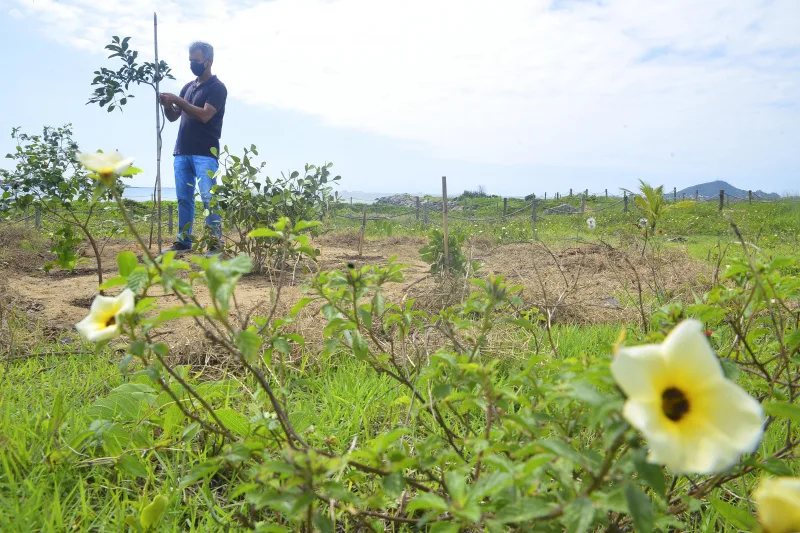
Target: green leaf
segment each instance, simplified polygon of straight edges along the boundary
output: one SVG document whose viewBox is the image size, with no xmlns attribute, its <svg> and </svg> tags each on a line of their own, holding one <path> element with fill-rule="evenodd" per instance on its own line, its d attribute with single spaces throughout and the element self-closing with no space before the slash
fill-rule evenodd
<svg viewBox="0 0 800 533">
<path fill-rule="evenodd" d="M 263 342 L 263 339 L 253 331 L 244 330 L 236 333 L 235 340 L 237 346 L 245 360 L 252 364 L 258 356 Z"/>
<path fill-rule="evenodd" d="M 591 501 L 587 497 L 581 497 L 569 503 L 565 509 L 565 524 L 569 533 L 585 533 L 592 530 L 590 527 L 594 519 L 595 514 L 595 510 Z"/>
<path fill-rule="evenodd" d="M 127 277 L 135 270 L 138 265 L 138 260 L 135 254 L 130 251 L 123 251 L 117 255 L 117 263 L 120 277 Z"/>
<path fill-rule="evenodd" d="M 143 267 L 138 267 L 128 275 L 127 285 L 134 293 L 138 293 L 149 281 L 149 277 L 147 269 Z"/>
<path fill-rule="evenodd" d="M 268 228 L 259 228 L 250 232 L 248 235 L 249 238 L 257 238 L 257 237 L 283 239 L 283 234 Z"/>
<path fill-rule="evenodd" d="M 167 507 L 169 501 L 167 497 L 163 495 L 157 495 L 150 504 L 143 509 L 140 518 L 140 523 L 145 529 L 155 527 L 160 520 Z"/>
<path fill-rule="evenodd" d="M 650 463 L 646 460 L 646 453 L 642 450 L 637 452 L 634 458 L 634 463 L 636 470 L 643 481 L 659 495 L 663 497 L 666 493 L 667 486 L 665 477 L 661 466 Z"/>
<path fill-rule="evenodd" d="M 790 404 L 788 403 L 770 402 L 762 405 L 767 414 L 775 417 L 784 418 L 800 423 L 800 405 Z"/>
<path fill-rule="evenodd" d="M 318 221 L 309 221 L 301 220 L 295 225 L 294 230 L 295 232 L 299 232 L 305 229 L 316 227 L 320 226 L 322 224 Z"/>
<path fill-rule="evenodd" d="M 418 510 L 434 510 L 442 512 L 448 510 L 448 503 L 441 497 L 432 493 L 422 493 L 417 495 L 414 499 L 410 501 L 406 509 L 408 513 Z"/>
<path fill-rule="evenodd" d="M 148 475 L 148 472 L 141 462 L 135 455 L 127 454 L 120 457 L 116 464 L 120 470 L 136 477 L 147 479 Z"/>
<path fill-rule="evenodd" d="M 527 499 L 521 499 L 507 506 L 501 508 L 496 515 L 496 520 L 504 524 L 520 524 L 549 514 L 554 508 L 545 500 L 529 498 Z"/>
<path fill-rule="evenodd" d="M 654 516 L 652 503 L 645 493 L 636 485 L 632 483 L 628 483 L 625 489 L 625 495 L 629 510 L 633 519 L 635 530 L 639 533 L 648 533 L 653 531 L 654 525 Z"/>
<path fill-rule="evenodd" d="M 723 372 L 726 378 L 732 381 L 736 381 L 741 374 L 741 370 L 739 366 L 736 362 L 726 358 L 720 358 L 720 362 L 723 370 Z"/>
<path fill-rule="evenodd" d="M 126 285 L 128 281 L 127 277 L 120 276 L 116 276 L 107 280 L 101 285 L 99 286 L 99 290 L 104 290 L 120 286 Z"/>
<path fill-rule="evenodd" d="M 707 498 L 717 512 L 726 520 L 738 529 L 749 531 L 755 530 L 758 526 L 756 519 L 746 511 L 721 500 L 714 498 Z"/>
<path fill-rule="evenodd" d="M 164 322 L 181 318 L 195 316 L 201 316 L 204 314 L 204 310 L 192 305 L 183 305 L 179 306 L 173 307 L 160 312 L 157 316 L 147 320 L 147 323 L 154 326 Z"/>
<path fill-rule="evenodd" d="M 358 331 L 354 331 L 352 337 L 352 346 L 353 352 L 357 359 L 362 360 L 368 358 L 368 347 L 367 343 L 362 334 Z"/>
<path fill-rule="evenodd" d="M 240 436 L 245 437 L 250 433 L 249 420 L 241 414 L 234 410 L 229 408 L 224 408 L 215 411 L 215 413 L 224 425 L 233 433 Z"/>
<path fill-rule="evenodd" d="M 273 348 L 279 352 L 285 355 L 290 355 L 291 351 L 290 345 L 286 339 L 282 337 L 277 337 L 272 343 Z"/>
</svg>

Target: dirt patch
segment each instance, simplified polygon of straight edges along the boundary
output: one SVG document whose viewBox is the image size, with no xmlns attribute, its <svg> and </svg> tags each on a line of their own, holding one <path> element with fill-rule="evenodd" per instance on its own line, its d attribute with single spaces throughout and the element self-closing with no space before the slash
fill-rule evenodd
<svg viewBox="0 0 800 533">
<path fill-rule="evenodd" d="M 622 250 L 595 244 L 576 244 L 553 250 L 531 243 L 494 246 L 487 240 L 472 240 L 465 244 L 465 254 L 484 266 L 474 275 L 484 278 L 491 274 L 504 276 L 508 282 L 522 286 L 522 296 L 526 309 L 549 310 L 554 321 L 580 324 L 634 322 L 641 320 L 638 293 L 643 291 L 646 317 L 656 305 L 655 294 L 661 293 L 665 300 L 691 298 L 692 292 L 703 292 L 709 284 L 710 267 L 690 258 L 678 248 L 668 248 L 655 259 L 643 258 L 633 250 Z M 357 254 L 358 234 L 329 234 L 313 241 L 322 250 L 317 267 L 304 274 L 301 267 L 284 273 L 278 315 L 286 315 L 293 304 L 303 296 L 302 285 L 316 270 L 359 268 L 367 264 L 386 264 L 390 257 L 397 256 L 397 262 L 406 265 L 404 282 L 386 285 L 386 300 L 397 303 L 415 298 L 417 307 L 433 312 L 464 299 L 472 289 L 466 279 L 452 280 L 446 284 L 436 283 L 429 274 L 429 266 L 419 258 L 419 249 L 426 241 L 422 238 L 402 236 L 365 241 L 362 257 Z M 13 294 L 18 309 L 56 331 L 71 330 L 86 314 L 97 291 L 97 279 L 94 270 L 84 267 L 73 274 L 30 272 L 11 263 L 5 267 L 9 282 L 8 292 Z M 200 365 L 213 365 L 225 358 L 203 335 L 192 319 L 181 319 L 167 324 L 158 334 L 160 340 L 169 344 L 182 361 Z M 249 275 L 240 280 L 235 296 L 241 313 L 232 311 L 229 318 L 234 324 L 249 314 L 267 314 L 276 288 L 275 280 L 266 275 Z M 322 323 L 319 304 L 312 304 L 299 315 L 292 327 L 303 334 L 308 344 L 319 345 L 322 341 Z M 137 250 L 131 242 L 109 242 L 102 251 L 104 270 L 109 278 L 116 269 L 116 254 L 123 250 Z M 159 295 L 155 289 L 159 307 L 165 308 L 180 303 L 173 295 Z M 205 288 L 195 283 L 197 298 L 204 305 L 211 303 Z"/>
</svg>

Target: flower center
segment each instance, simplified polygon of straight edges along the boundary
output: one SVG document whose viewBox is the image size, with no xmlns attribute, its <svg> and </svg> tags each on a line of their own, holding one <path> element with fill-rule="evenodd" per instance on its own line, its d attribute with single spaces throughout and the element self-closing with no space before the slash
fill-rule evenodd
<svg viewBox="0 0 800 533">
<path fill-rule="evenodd" d="M 683 418 L 690 409 L 690 404 L 685 394 L 680 390 L 671 386 L 662 393 L 662 410 L 667 418 L 676 422 Z"/>
<path fill-rule="evenodd" d="M 106 327 L 111 327 L 115 325 L 116 325 L 116 320 L 114 315 L 112 315 L 106 322 Z"/>
</svg>

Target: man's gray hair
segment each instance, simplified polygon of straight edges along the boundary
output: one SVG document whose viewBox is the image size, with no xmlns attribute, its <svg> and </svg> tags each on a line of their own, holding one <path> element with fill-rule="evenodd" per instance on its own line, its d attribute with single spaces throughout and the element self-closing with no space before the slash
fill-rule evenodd
<svg viewBox="0 0 800 533">
<path fill-rule="evenodd" d="M 196 50 L 199 50 L 203 53 L 204 61 L 213 60 L 214 55 L 214 51 L 213 47 L 208 43 L 200 41 L 195 41 L 190 45 L 189 50 L 190 54 Z"/>
</svg>

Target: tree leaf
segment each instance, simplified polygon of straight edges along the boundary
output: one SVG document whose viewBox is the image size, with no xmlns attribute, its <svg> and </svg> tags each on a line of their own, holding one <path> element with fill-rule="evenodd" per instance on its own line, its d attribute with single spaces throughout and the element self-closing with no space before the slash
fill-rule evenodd
<svg viewBox="0 0 800 533">
<path fill-rule="evenodd" d="M 707 498 L 717 512 L 726 520 L 738 529 L 749 531 L 755 530 L 758 526 L 756 519 L 746 511 L 736 507 L 731 504 L 715 498 Z"/>
<path fill-rule="evenodd" d="M 127 277 L 135 270 L 138 265 L 138 260 L 135 254 L 130 251 L 123 251 L 117 255 L 117 263 L 120 277 Z"/>
<path fill-rule="evenodd" d="M 235 340 L 236 344 L 245 360 L 252 364 L 258 356 L 263 342 L 262 338 L 254 332 L 247 330 L 236 332 Z"/>
<path fill-rule="evenodd" d="M 248 235 L 249 238 L 257 238 L 257 237 L 283 239 L 283 234 L 274 230 L 267 228 L 259 228 L 250 232 Z"/>
<path fill-rule="evenodd" d="M 233 433 L 240 436 L 245 437 L 250 434 L 249 420 L 237 411 L 229 408 L 225 408 L 214 411 L 215 413 L 224 425 Z"/>
<path fill-rule="evenodd" d="M 161 311 L 157 316 L 147 320 L 147 323 L 154 326 L 164 322 L 181 318 L 195 316 L 200 316 L 204 314 L 204 310 L 192 305 L 181 305 Z"/>
<path fill-rule="evenodd" d="M 565 518 L 564 522 L 569 533 L 585 533 L 592 530 L 590 527 L 594 519 L 595 511 L 592 501 L 585 497 L 581 497 L 571 502 L 565 509 Z"/>
<path fill-rule="evenodd" d="M 145 479 L 148 478 L 148 472 L 136 455 L 126 454 L 119 458 L 116 464 L 119 469 L 133 476 Z"/>
<path fill-rule="evenodd" d="M 652 503 L 645 493 L 636 485 L 632 483 L 628 483 L 625 489 L 625 495 L 629 510 L 633 519 L 635 530 L 639 533 L 648 533 L 653 531 L 654 525 L 654 516 Z"/>
<path fill-rule="evenodd" d="M 800 423 L 800 405 L 798 405 L 780 402 L 771 402 L 763 404 L 764 411 L 769 415 L 781 418 L 787 418 L 795 422 Z"/>
</svg>

